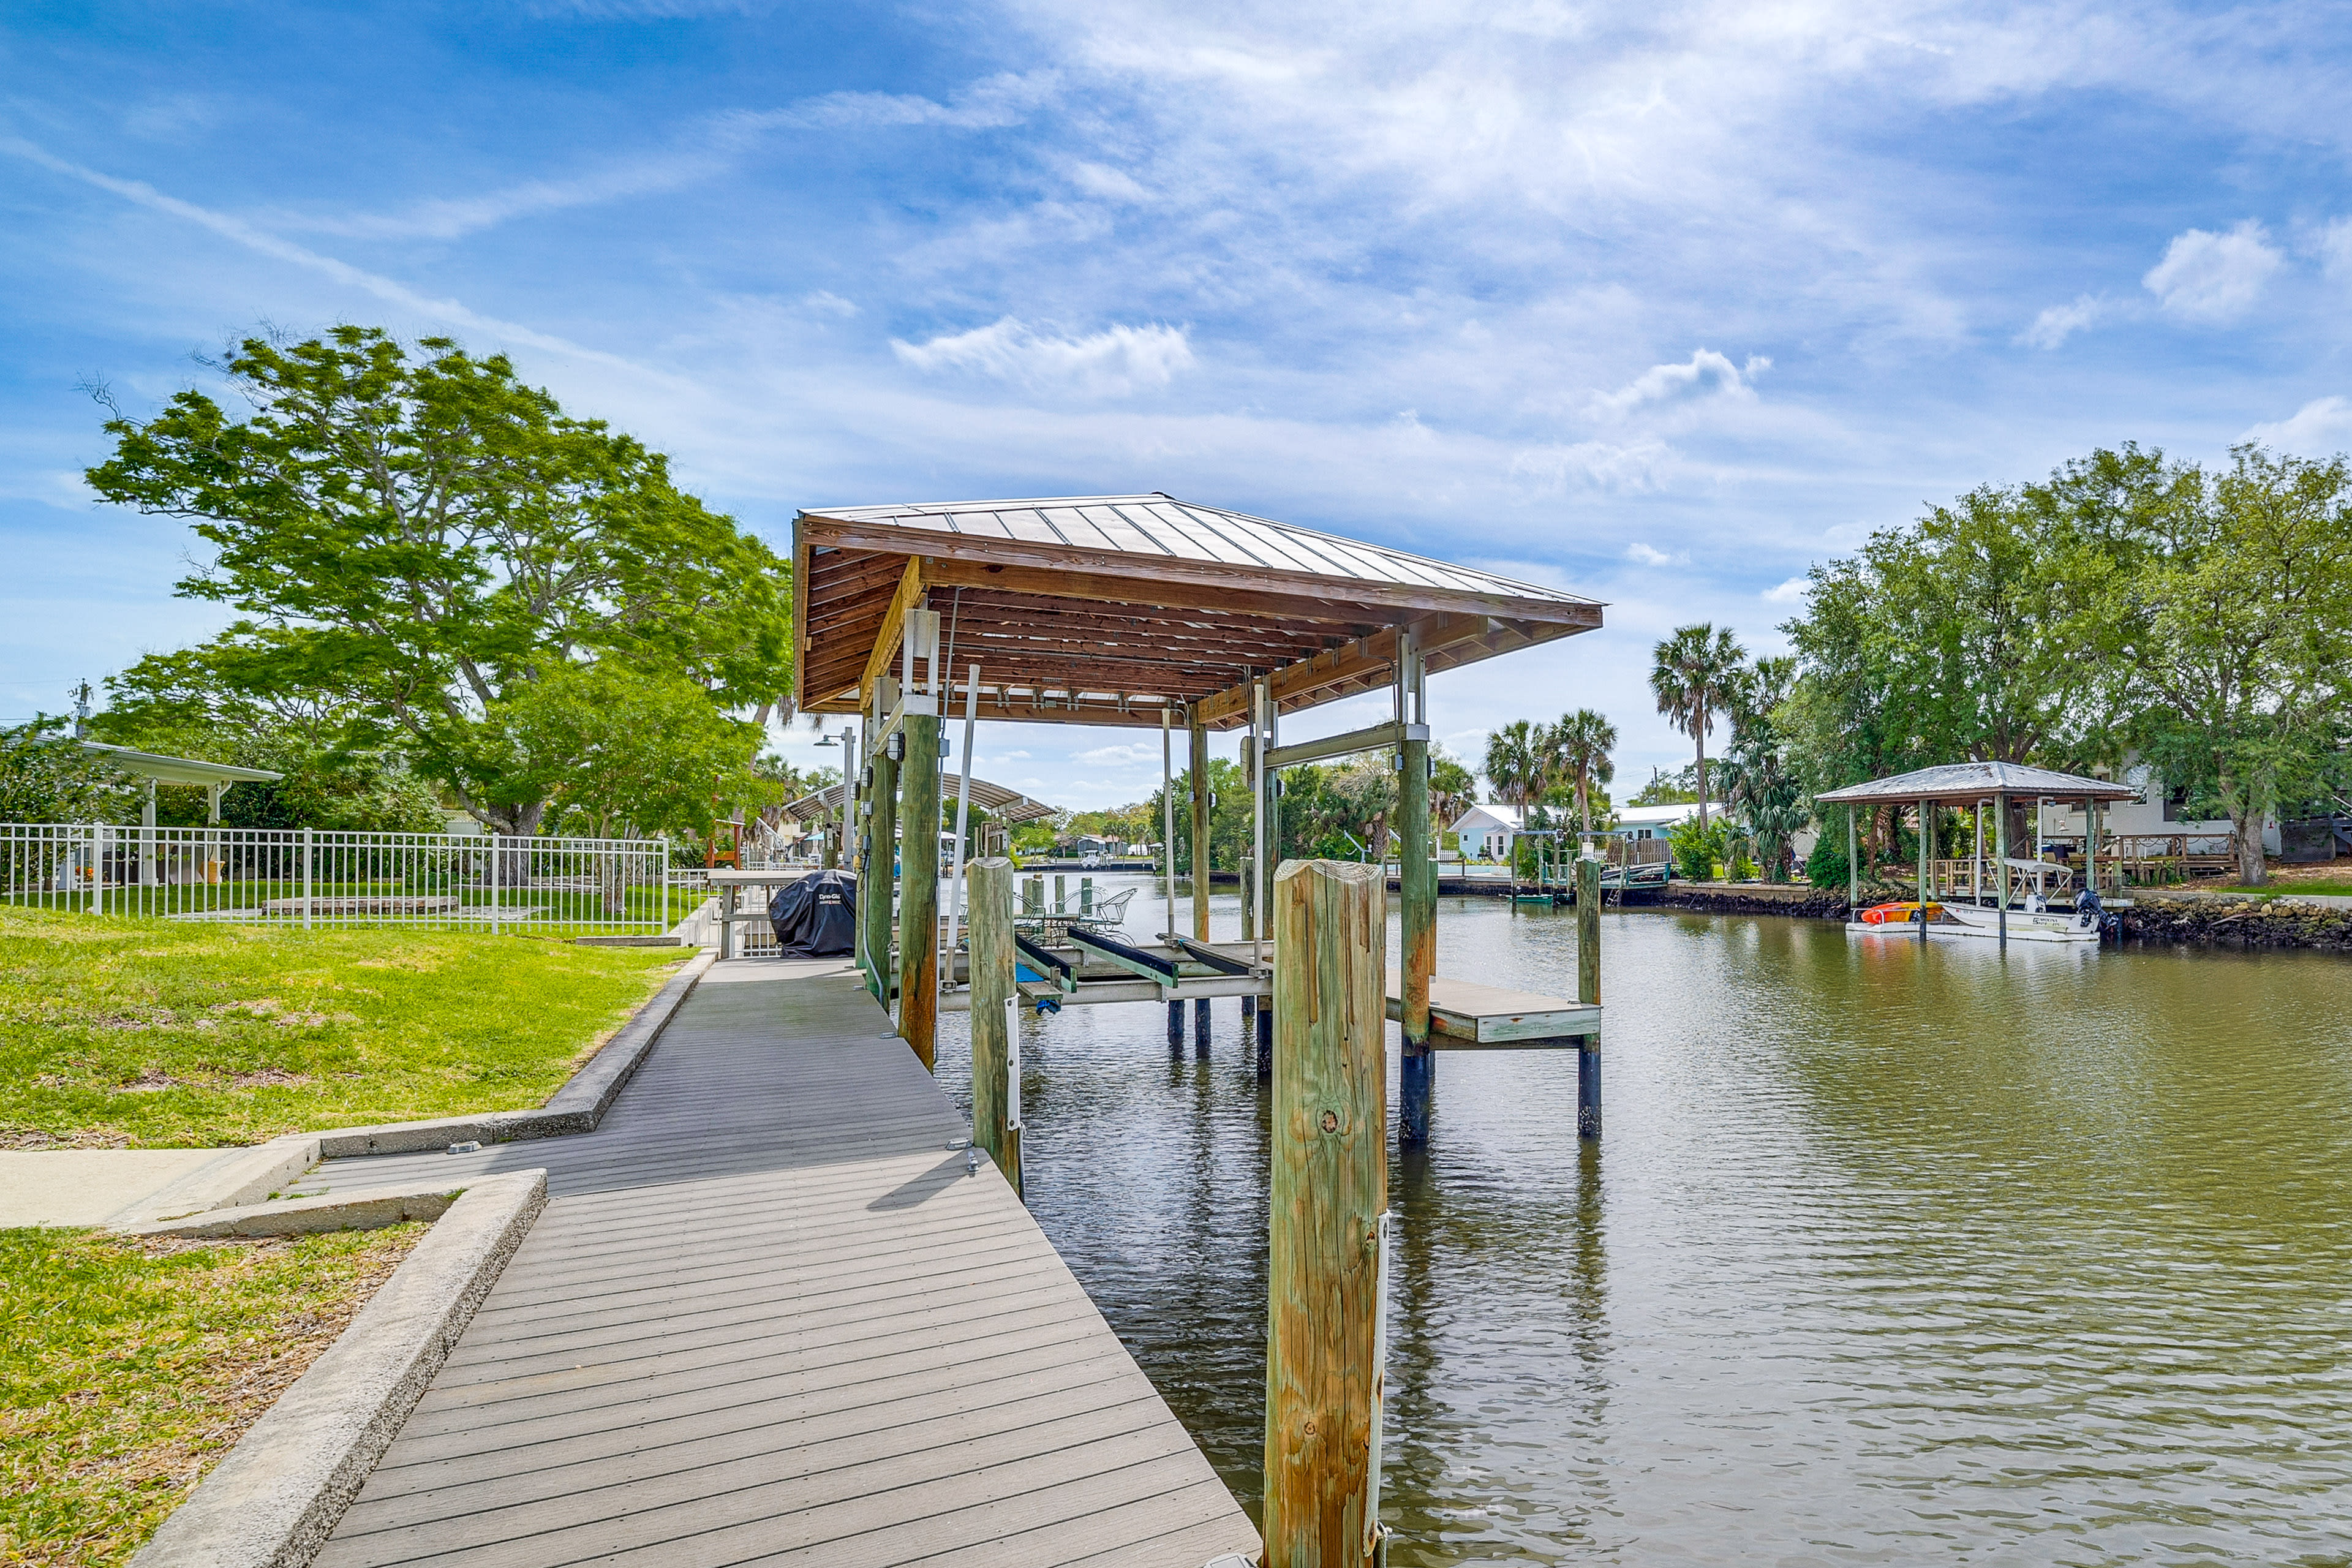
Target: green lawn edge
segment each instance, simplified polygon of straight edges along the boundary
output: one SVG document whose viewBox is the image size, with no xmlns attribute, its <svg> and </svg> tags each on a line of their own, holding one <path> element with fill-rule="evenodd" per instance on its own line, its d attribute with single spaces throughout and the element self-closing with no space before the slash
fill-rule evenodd
<svg viewBox="0 0 2352 1568">
<path fill-rule="evenodd" d="M 282 1133 L 538 1107 L 692 954 L 677 949 L 588 947 L 528 936 L 393 929 L 298 930 L 0 909 L 0 1144 L 16 1148 L 52 1146 L 210 1147 L 256 1143 Z"/>
</svg>

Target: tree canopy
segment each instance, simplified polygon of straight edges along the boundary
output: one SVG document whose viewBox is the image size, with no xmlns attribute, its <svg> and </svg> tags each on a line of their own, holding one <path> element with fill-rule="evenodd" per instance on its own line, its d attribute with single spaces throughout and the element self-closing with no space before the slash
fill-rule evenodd
<svg viewBox="0 0 2352 1568">
<path fill-rule="evenodd" d="M 715 710 L 769 704 L 789 687 L 789 568 L 762 543 L 673 484 L 664 458 L 597 421 L 566 416 L 550 393 L 523 384 L 504 355 L 475 358 L 444 337 L 420 340 L 415 355 L 381 329 L 346 326 L 298 344 L 249 337 L 219 365 L 252 406 L 237 419 L 199 389 L 181 392 L 152 420 L 110 419 L 114 455 L 87 475 L 101 497 L 152 513 L 192 519 L 214 556 L 178 585 L 181 594 L 232 605 L 242 617 L 201 652 L 224 681 L 241 691 L 310 694 L 350 706 L 352 726 L 398 740 L 418 766 L 487 824 L 520 833 L 535 829 L 551 796 L 514 787 L 518 740 L 501 722 L 534 681 L 606 659 L 693 683 Z"/>
</svg>

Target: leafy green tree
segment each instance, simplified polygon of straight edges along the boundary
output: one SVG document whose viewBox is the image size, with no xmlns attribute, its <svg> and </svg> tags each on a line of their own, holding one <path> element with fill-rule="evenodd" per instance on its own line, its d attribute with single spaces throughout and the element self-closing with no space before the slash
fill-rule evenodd
<svg viewBox="0 0 2352 1568">
<path fill-rule="evenodd" d="M 495 706 L 492 716 L 514 750 L 498 772 L 508 796 L 554 803 L 564 825 L 593 837 L 701 836 L 738 806 L 765 803 L 785 787 L 761 777 L 753 766 L 762 733 L 755 725 L 719 713 L 702 689 L 682 676 L 641 673 L 614 659 L 552 669 Z"/>
<path fill-rule="evenodd" d="M 1613 781 L 1613 764 L 1609 754 L 1619 742 L 1618 731 L 1605 716 L 1589 708 L 1567 714 L 1546 730 L 1544 750 L 1550 765 L 1549 771 L 1570 787 L 1581 832 L 1589 836 L 1593 829 L 1592 795 L 1595 787 Z"/>
<path fill-rule="evenodd" d="M 1208 864 L 1212 869 L 1237 870 L 1246 864 L 1252 840 L 1249 781 L 1236 761 L 1212 758 L 1208 781 L 1212 800 Z M 1192 866 L 1191 773 L 1189 770 L 1176 776 L 1173 786 L 1177 865 Z M 1154 825 L 1153 838 L 1159 837 L 1158 826 L 1162 821 L 1162 792 L 1155 791 L 1149 803 L 1150 821 Z"/>
<path fill-rule="evenodd" d="M 1651 683 L 1658 711 L 1693 740 L 1696 748 L 1695 768 L 1699 825 L 1705 826 L 1708 813 L 1706 739 L 1717 716 L 1731 711 L 1744 679 L 1746 652 L 1729 629 L 1701 623 L 1682 627 L 1654 647 Z"/>
<path fill-rule="evenodd" d="M 107 680 L 109 704 L 89 723 L 94 737 L 143 750 L 278 772 L 280 780 L 234 784 L 222 794 L 222 822 L 236 827 L 428 833 L 445 832 L 449 823 L 436 787 L 415 773 L 396 748 L 353 742 L 370 732 L 352 703 L 315 692 L 236 689 L 223 674 L 205 647 L 148 656 Z M 159 793 L 159 821 L 191 826 L 205 818 L 202 792 L 167 786 Z"/>
<path fill-rule="evenodd" d="M 2123 650 L 2127 671 L 2157 699 L 2141 721 L 2148 754 L 2169 781 L 2208 786 L 2233 822 L 2242 882 L 2257 886 L 2268 879 L 2261 841 L 2263 824 L 2284 793 L 2298 793 L 2329 768 L 2352 696 L 2352 466 L 2342 456 L 2323 463 L 2241 447 L 2228 471 L 2209 477 L 2193 506 L 2177 507 L 2168 538 L 2142 563 L 2129 591 L 2134 611 Z"/>
<path fill-rule="evenodd" d="M 1668 832 L 1670 849 L 1677 873 L 1689 880 L 1709 880 L 1715 876 L 1717 865 L 1727 858 L 1729 846 L 1729 826 L 1721 817 L 1706 823 L 1694 817 L 1674 826 Z"/>
<path fill-rule="evenodd" d="M 26 724 L 0 727 L 0 821 L 32 824 L 121 823 L 133 818 L 141 808 L 140 791 L 129 777 L 74 743 L 69 720 L 38 715 Z"/>
<path fill-rule="evenodd" d="M 761 543 L 672 484 L 665 458 L 597 421 L 568 417 L 547 392 L 522 384 L 506 357 L 472 358 L 446 338 L 421 339 L 416 358 L 380 329 L 346 326 L 297 345 L 248 338 L 220 365 L 255 408 L 237 420 L 200 390 L 183 391 L 152 420 L 109 419 L 115 453 L 87 475 L 100 496 L 146 512 L 188 518 L 215 553 L 178 591 L 234 605 L 242 617 L 205 650 L 217 669 L 241 690 L 313 693 L 354 706 L 485 824 L 515 833 L 535 830 L 551 798 L 518 786 L 508 770 L 521 750 L 498 720 L 535 681 L 566 668 L 614 658 L 692 681 L 715 710 L 768 704 L 789 687 L 788 567 Z"/>
</svg>

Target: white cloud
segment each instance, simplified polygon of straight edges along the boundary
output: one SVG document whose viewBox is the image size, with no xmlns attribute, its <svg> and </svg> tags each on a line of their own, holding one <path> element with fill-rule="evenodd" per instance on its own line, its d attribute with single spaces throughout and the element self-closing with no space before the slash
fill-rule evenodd
<svg viewBox="0 0 2352 1568">
<path fill-rule="evenodd" d="M 745 124 L 785 121 L 817 128 L 833 128 L 929 124 L 959 129 L 995 129 L 1021 123 L 1030 111 L 1051 98 L 1059 79 L 1051 71 L 1029 74 L 1000 73 L 972 84 L 945 104 L 916 95 L 844 91 L 823 95 L 767 116 L 746 117 Z"/>
<path fill-rule="evenodd" d="M 2325 275 L 2332 279 L 2352 282 L 2352 216 L 2336 220 L 2320 230 L 2316 245 Z"/>
<path fill-rule="evenodd" d="M 2193 228 L 2171 239 L 2163 258 L 2142 279 L 2168 312 L 2189 321 L 2219 324 L 2239 320 L 2250 310 L 2284 259 L 2259 222 L 2250 218 L 2221 234 Z"/>
<path fill-rule="evenodd" d="M 1076 761 L 1092 766 L 1138 766 L 1148 763 L 1157 764 L 1161 758 L 1157 747 L 1147 748 L 1139 744 L 1124 743 L 1097 748 L 1077 753 Z"/>
<path fill-rule="evenodd" d="M 2322 457 L 2352 448 L 2352 400 L 2337 395 L 2309 401 L 2285 420 L 2252 426 L 2242 437 L 2297 456 Z"/>
<path fill-rule="evenodd" d="M 1156 323 L 1139 327 L 1118 325 L 1077 338 L 1042 333 L 1009 315 L 987 326 L 933 338 L 920 344 L 892 339 L 892 348 L 903 362 L 921 371 L 963 370 L 1027 385 L 1074 387 L 1093 395 L 1121 395 L 1144 388 L 1162 386 L 1196 363 L 1184 329 Z"/>
<path fill-rule="evenodd" d="M 1779 604 L 1797 603 L 1804 599 L 1811 584 L 1809 577 L 1801 575 L 1788 579 L 1779 584 L 1762 591 L 1759 596 L 1769 602 Z"/>
<path fill-rule="evenodd" d="M 2116 307 L 2104 296 L 2084 293 L 2068 304 L 2046 307 L 2016 341 L 2025 345 L 2048 350 L 2057 349 L 2073 333 L 2093 327 L 2118 313 Z"/>
<path fill-rule="evenodd" d="M 1753 378 L 1771 366 L 1769 358 L 1750 355 L 1742 368 L 1719 353 L 1703 348 L 1695 351 L 1689 362 L 1654 365 L 1615 392 L 1598 395 L 1592 400 L 1596 413 L 1620 416 L 1643 407 L 1691 401 L 1712 395 L 1740 401 L 1754 400 Z"/>
<path fill-rule="evenodd" d="M 1591 441 L 1528 448 L 1513 455 L 1508 469 L 1513 476 L 1531 476 L 1546 481 L 1549 488 L 1561 489 L 1572 482 L 1596 489 L 1638 491 L 1662 488 L 1678 455 L 1662 440 L 1645 439 L 1624 444 Z"/>
<path fill-rule="evenodd" d="M 1660 566 L 1687 564 L 1689 558 L 1686 552 L 1665 552 L 1645 542 L 1636 542 L 1628 545 L 1624 552 L 1627 559 L 1640 564 L 1655 567 Z"/>
</svg>

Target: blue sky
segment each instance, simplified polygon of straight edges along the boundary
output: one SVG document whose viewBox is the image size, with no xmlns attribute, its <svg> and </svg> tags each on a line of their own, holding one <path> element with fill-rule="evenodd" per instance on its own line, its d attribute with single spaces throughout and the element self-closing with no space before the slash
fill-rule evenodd
<svg viewBox="0 0 2352 1568">
<path fill-rule="evenodd" d="M 1591 704 L 1619 722 L 1621 780 L 1688 756 L 1646 696 L 1648 647 L 1677 623 L 1711 618 L 1769 652 L 1806 567 L 1975 484 L 2026 479 L 2093 446 L 2130 439 L 2206 459 L 2249 437 L 2314 456 L 2352 447 L 2352 11 L 2342 5 L 1355 5 L 1065 4 L 798 6 L 651 5 L 10 7 L 0 47 L 0 718 L 61 708 L 68 685 L 209 633 L 220 611 L 170 596 L 193 542 L 183 524 L 96 506 L 78 477 L 105 448 L 83 382 L 101 377 L 133 414 L 205 375 L 193 358 L 266 322 L 296 334 L 353 321 L 510 352 L 531 380 L 670 452 L 686 483 L 781 544 L 796 506 L 1160 489 L 1574 587 L 1611 602 L 1606 630 L 1433 681 L 1437 732 L 1472 756 L 1493 724 Z M 1159 750 L 1111 731 L 983 729 L 982 771 L 1066 805 L 1114 805 L 1156 785 Z M 1339 707 L 1289 725 L 1297 736 L 1360 721 Z"/>
</svg>

